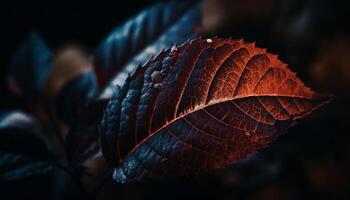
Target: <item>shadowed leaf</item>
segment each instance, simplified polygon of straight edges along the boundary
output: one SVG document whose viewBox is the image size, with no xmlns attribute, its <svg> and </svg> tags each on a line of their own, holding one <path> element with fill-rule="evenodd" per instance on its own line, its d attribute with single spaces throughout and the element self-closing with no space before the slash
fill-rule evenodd
<svg viewBox="0 0 350 200">
<path fill-rule="evenodd" d="M 244 158 L 260 149 L 265 147 L 294 124 L 298 120 L 329 101 L 329 97 L 317 94 L 303 84 L 287 66 L 274 55 L 267 53 L 265 49 L 256 48 L 253 43 L 246 43 L 241 40 L 221 39 L 214 38 L 205 40 L 198 39 L 161 52 L 128 78 L 117 97 L 109 102 L 106 108 L 101 126 L 101 138 L 102 152 L 106 159 L 116 166 L 114 173 L 114 179 L 121 182 L 187 175 L 224 167 Z"/>
<path fill-rule="evenodd" d="M 91 72 L 86 72 L 79 75 L 66 83 L 57 96 L 56 101 L 56 112 L 59 118 L 68 124 L 72 124 L 74 119 L 77 117 L 80 110 L 84 108 L 95 96 L 97 92 L 97 84 L 95 74 Z"/>
<path fill-rule="evenodd" d="M 49 75 L 45 91 L 53 105 L 54 112 L 60 120 L 67 124 L 71 125 L 73 119 L 75 119 L 80 110 L 90 102 L 96 95 L 98 88 L 96 76 L 92 67 L 90 55 L 84 49 L 79 46 L 71 44 L 62 47 L 56 51 L 52 69 Z"/>
<path fill-rule="evenodd" d="M 79 115 L 74 122 L 71 128 L 67 137 L 67 151 L 69 160 L 73 167 L 78 168 L 83 164 L 83 162 L 94 156 L 98 154 L 100 150 L 98 142 L 98 128 L 102 118 L 103 111 L 108 101 L 100 100 L 102 101 L 92 101 L 81 111 Z"/>
<path fill-rule="evenodd" d="M 0 120 L 0 181 L 6 181 L 49 172 L 53 169 L 51 165 L 45 162 L 49 160 L 49 152 L 45 143 L 44 140 L 37 135 L 40 130 L 40 126 L 38 125 L 36 120 L 24 113 L 15 111 L 3 114 Z"/>
<path fill-rule="evenodd" d="M 32 32 L 18 49 L 15 54 L 9 67 L 9 73 L 8 84 L 10 88 L 14 93 L 22 95 L 31 96 L 36 95 L 42 92 L 45 86 L 46 80 L 51 69 L 52 59 L 52 55 L 50 50 L 40 36 L 36 33 Z"/>
<path fill-rule="evenodd" d="M 105 86 L 108 81 L 110 82 L 109 86 L 104 92 L 104 96 L 110 97 L 109 90 L 114 85 L 121 85 L 129 73 L 133 72 L 137 68 L 140 63 L 143 63 L 152 56 L 163 49 L 169 48 L 173 45 L 182 43 L 196 36 L 196 32 L 201 25 L 201 15 L 199 6 L 196 1 L 171 1 L 167 2 L 161 2 L 141 12 L 111 32 L 105 41 L 103 41 L 95 53 L 94 60 L 95 69 L 101 86 Z M 112 78 L 116 71 L 118 72 L 116 76 Z"/>
</svg>

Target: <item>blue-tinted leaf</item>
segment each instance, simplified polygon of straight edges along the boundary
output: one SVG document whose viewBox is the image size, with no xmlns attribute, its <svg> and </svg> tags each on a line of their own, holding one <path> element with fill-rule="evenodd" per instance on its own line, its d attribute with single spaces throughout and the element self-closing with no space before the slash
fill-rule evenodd
<svg viewBox="0 0 350 200">
<path fill-rule="evenodd" d="M 52 54 L 47 46 L 40 36 L 36 33 L 32 32 L 18 49 L 15 54 L 10 64 L 9 69 L 9 86 L 12 91 L 18 94 L 31 95 L 35 95 L 42 92 L 51 67 L 52 61 Z"/>
<path fill-rule="evenodd" d="M 64 86 L 59 93 L 56 100 L 56 112 L 59 118 L 65 122 L 72 123 L 74 119 L 82 108 L 90 102 L 97 92 L 97 83 L 95 74 L 91 72 L 86 72 L 79 75 L 68 82 Z"/>
<path fill-rule="evenodd" d="M 45 162 L 39 161 L 32 158 L 21 155 L 14 154 L 10 154 L 6 152 L 0 152 L 0 161 L 1 165 L 0 176 L 0 181 L 7 181 L 26 177 L 38 174 L 42 174 L 50 172 L 53 168 L 52 166 Z"/>
<path fill-rule="evenodd" d="M 101 86 L 105 85 L 117 71 L 121 72 L 111 81 L 119 85 L 125 80 L 127 73 L 134 71 L 139 64 L 144 62 L 161 50 L 170 47 L 176 43 L 178 44 L 194 37 L 196 30 L 201 24 L 201 15 L 198 3 L 195 1 L 172 1 L 168 2 L 161 2 L 143 11 L 129 20 L 124 24 L 116 28 L 99 47 L 95 53 L 94 62 L 95 67 Z"/>
<path fill-rule="evenodd" d="M 52 166 L 45 161 L 50 160 L 50 154 L 45 142 L 38 134 L 40 131 L 40 127 L 35 119 L 25 113 L 14 111 L 1 114 L 0 121 L 0 181 L 4 181 L 11 180 L 48 172 L 52 170 Z"/>
<path fill-rule="evenodd" d="M 74 168 L 79 168 L 81 164 L 85 161 L 94 156 L 98 154 L 99 150 L 98 137 L 98 130 L 100 122 L 101 122 L 104 108 L 107 103 L 104 99 L 100 101 L 93 101 L 86 106 L 80 113 L 76 120 L 74 121 L 67 137 L 67 152 L 69 161 Z"/>
</svg>

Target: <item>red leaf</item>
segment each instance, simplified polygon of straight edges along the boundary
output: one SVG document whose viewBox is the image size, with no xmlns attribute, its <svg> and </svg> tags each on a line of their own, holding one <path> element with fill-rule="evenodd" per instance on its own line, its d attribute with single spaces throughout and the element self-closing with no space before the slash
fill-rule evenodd
<svg viewBox="0 0 350 200">
<path fill-rule="evenodd" d="M 198 39 L 160 53 L 127 79 L 117 98 L 110 101 L 106 109 L 101 126 L 101 143 L 103 153 L 106 159 L 117 166 L 114 175 L 115 179 L 122 182 L 147 178 L 178 176 L 224 167 L 244 158 L 270 143 L 294 124 L 295 120 L 303 117 L 315 109 L 328 102 L 329 97 L 318 95 L 305 86 L 287 66 L 274 55 L 241 40 L 237 41 L 226 39 Z"/>
</svg>

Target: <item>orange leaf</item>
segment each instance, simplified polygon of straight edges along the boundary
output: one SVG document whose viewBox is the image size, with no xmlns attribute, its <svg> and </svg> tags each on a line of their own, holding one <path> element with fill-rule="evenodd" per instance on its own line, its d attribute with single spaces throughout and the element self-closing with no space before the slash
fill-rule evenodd
<svg viewBox="0 0 350 200">
<path fill-rule="evenodd" d="M 222 168 L 248 156 L 260 148 L 265 147 L 288 128 L 295 124 L 295 120 L 303 117 L 330 100 L 327 96 L 318 95 L 305 86 L 287 66 L 274 55 L 241 40 L 221 39 L 214 38 L 205 40 L 198 39 L 159 53 L 155 58 L 147 62 L 144 66 L 137 69 L 134 74 L 129 77 L 121 89 L 117 98 L 110 101 L 105 111 L 104 118 L 101 125 L 101 145 L 105 158 L 117 166 L 113 177 L 120 182 L 149 178 L 180 176 L 205 171 L 211 169 Z"/>
</svg>

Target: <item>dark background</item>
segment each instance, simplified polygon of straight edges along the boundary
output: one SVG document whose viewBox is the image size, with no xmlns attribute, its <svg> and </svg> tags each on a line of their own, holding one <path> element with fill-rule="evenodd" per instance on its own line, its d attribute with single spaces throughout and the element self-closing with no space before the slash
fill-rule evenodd
<svg viewBox="0 0 350 200">
<path fill-rule="evenodd" d="M 274 53 L 278 53 L 283 61 L 287 62 L 303 81 L 312 86 L 316 90 L 335 94 L 337 98 L 332 104 L 322 109 L 292 128 L 269 148 L 247 161 L 243 161 L 232 167 L 221 171 L 164 183 L 155 183 L 124 185 L 108 183 L 101 193 L 103 197 L 112 197 L 116 199 L 178 199 L 183 198 L 238 199 L 350 199 L 349 171 L 350 161 L 350 135 L 348 130 L 349 92 L 350 87 L 349 80 L 336 79 L 350 72 L 350 65 L 342 71 L 338 66 L 350 64 L 349 59 L 345 59 L 345 63 L 328 64 L 333 77 L 325 80 L 316 80 L 309 68 L 316 62 L 320 52 L 328 52 L 337 55 L 337 47 L 330 49 L 331 43 L 349 44 L 349 5 L 345 1 L 323 0 L 295 0 L 291 7 L 276 10 L 267 17 L 268 20 L 257 23 L 239 17 L 218 32 L 218 36 L 231 36 L 235 38 L 243 37 L 250 41 L 257 41 L 258 46 L 267 48 Z M 9 94 L 5 84 L 7 68 L 12 55 L 18 46 L 30 31 L 37 30 L 53 50 L 69 42 L 75 42 L 92 51 L 104 37 L 118 24 L 135 14 L 143 8 L 157 1 L 153 0 L 141 1 L 127 1 L 121 3 L 117 1 L 108 4 L 100 3 L 89 5 L 83 3 L 74 5 L 53 3 L 49 5 L 3 5 L 0 9 L 1 16 L 0 55 L 0 109 L 14 107 L 21 101 Z M 30 179 L 25 179 L 18 182 L 11 182 L 1 186 L 6 195 L 23 196 L 30 198 L 47 198 L 52 196 L 52 191 L 49 187 L 49 180 L 45 177 L 38 176 Z M 301 34 L 296 36 L 287 31 L 288 24 L 302 15 L 303 11 L 311 13 L 311 19 L 304 24 Z M 341 48 L 342 54 L 350 54 L 350 47 L 345 49 Z M 278 8 L 283 8 L 283 3 L 292 1 L 281 1 Z M 276 32 L 276 27 L 278 23 L 282 25 Z"/>
<path fill-rule="evenodd" d="M 11 106 L 13 99 L 8 98 L 9 93 L 6 89 L 5 82 L 7 67 L 15 51 L 21 43 L 31 31 L 36 31 L 42 36 L 49 46 L 53 50 L 70 42 L 77 43 L 88 49 L 92 50 L 97 47 L 98 43 L 117 25 L 138 12 L 143 8 L 157 1 L 153 0 L 138 1 L 134 0 L 123 1 L 122 5 L 118 0 L 113 3 L 104 2 L 88 4 L 79 1 L 75 2 L 54 1 L 43 3 L 33 2 L 33 5 L 28 2 L 11 2 L 3 3 L 0 8 L 1 23 L 0 40 L 0 93 L 2 97 L 0 101 L 7 106 Z"/>
</svg>

